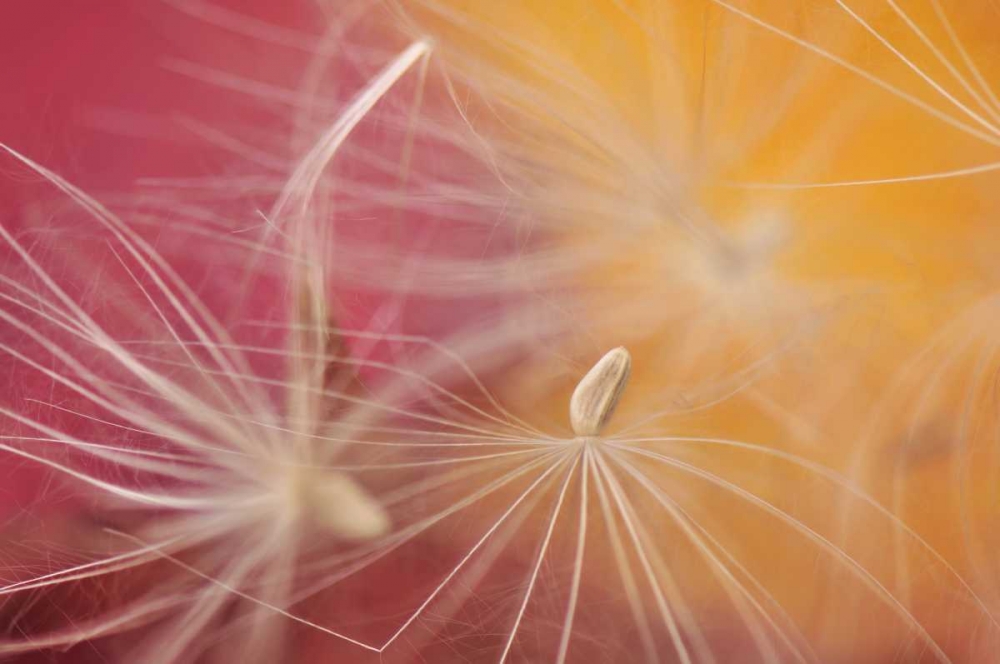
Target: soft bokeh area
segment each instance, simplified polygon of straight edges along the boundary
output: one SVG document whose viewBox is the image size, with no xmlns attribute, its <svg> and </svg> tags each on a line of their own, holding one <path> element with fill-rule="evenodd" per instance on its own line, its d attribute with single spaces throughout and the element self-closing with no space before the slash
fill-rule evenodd
<svg viewBox="0 0 1000 664">
<path fill-rule="evenodd" d="M 11 0 L 0 24 L 0 220 L 0 372 L 9 379 L 0 399 L 0 656 L 55 662 L 685 662 L 989 662 L 1000 647 L 1000 599 L 995 530 L 998 485 L 995 224 L 1000 138 L 1000 9 L 990 0 L 508 0 L 149 0 Z M 619 345 L 631 352 L 631 374 L 613 419 L 592 437 L 573 434 L 568 407 L 573 390 L 597 359 Z"/>
</svg>

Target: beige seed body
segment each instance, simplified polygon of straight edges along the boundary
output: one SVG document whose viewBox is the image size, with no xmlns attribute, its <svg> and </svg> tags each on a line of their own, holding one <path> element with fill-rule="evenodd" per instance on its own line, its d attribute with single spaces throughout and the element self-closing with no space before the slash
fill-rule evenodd
<svg viewBox="0 0 1000 664">
<path fill-rule="evenodd" d="M 605 354 L 588 372 L 580 381 L 575 389 L 570 401 L 570 423 L 577 437 L 591 437 L 598 436 L 613 413 L 621 397 L 631 372 L 631 356 L 624 347 L 618 347 Z"/>
<path fill-rule="evenodd" d="M 390 529 L 391 525 L 388 514 L 354 479 L 345 474 L 334 472 L 316 473 L 308 478 L 302 487 L 307 509 L 316 523 L 338 538 L 350 541 L 361 541 L 370 539 L 386 534 Z"/>
</svg>

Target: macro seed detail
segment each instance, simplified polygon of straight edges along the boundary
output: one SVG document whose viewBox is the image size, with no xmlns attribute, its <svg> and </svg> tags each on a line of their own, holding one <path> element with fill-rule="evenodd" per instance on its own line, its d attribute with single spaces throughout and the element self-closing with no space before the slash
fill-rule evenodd
<svg viewBox="0 0 1000 664">
<path fill-rule="evenodd" d="M 618 347 L 605 354 L 587 373 L 580 381 L 574 391 L 570 401 L 570 423 L 577 437 L 591 437 L 598 436 L 614 412 L 627 384 L 631 371 L 631 355 L 624 347 Z"/>
</svg>

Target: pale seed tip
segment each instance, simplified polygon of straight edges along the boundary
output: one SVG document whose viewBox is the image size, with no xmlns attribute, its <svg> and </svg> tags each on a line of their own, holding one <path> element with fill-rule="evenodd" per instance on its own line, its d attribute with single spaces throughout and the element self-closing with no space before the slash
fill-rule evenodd
<svg viewBox="0 0 1000 664">
<path fill-rule="evenodd" d="M 579 382 L 570 400 L 570 423 L 577 437 L 594 437 L 599 435 L 612 415 L 623 393 L 631 373 L 631 354 L 623 347 L 617 347 L 604 355 L 587 373 Z"/>
<path fill-rule="evenodd" d="M 306 489 L 312 515 L 319 525 L 335 536 L 348 541 L 360 541 L 369 540 L 385 534 L 392 528 L 388 514 L 367 492 L 364 488 L 349 476 L 341 473 L 323 473 L 316 475 Z"/>
</svg>

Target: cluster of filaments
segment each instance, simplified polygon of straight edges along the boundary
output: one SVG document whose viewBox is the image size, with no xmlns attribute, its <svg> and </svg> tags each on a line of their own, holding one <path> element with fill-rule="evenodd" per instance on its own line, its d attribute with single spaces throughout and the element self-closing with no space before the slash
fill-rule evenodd
<svg viewBox="0 0 1000 664">
<path fill-rule="evenodd" d="M 69 366 L 75 378 L 35 365 L 47 377 L 109 409 L 132 426 L 173 442 L 210 471 L 207 482 L 184 483 L 185 459 L 143 454 L 81 440 L 8 409 L 4 416 L 58 443 L 140 471 L 179 479 L 186 492 L 156 491 L 115 483 L 25 450 L 21 444 L 2 444 L 2 450 L 46 465 L 93 488 L 166 519 L 147 536 L 118 532 L 134 549 L 0 587 L 0 596 L 12 596 L 166 560 L 192 581 L 52 635 L 0 642 L 0 654 L 66 646 L 156 622 L 178 608 L 183 612 L 142 660 L 153 664 L 177 661 L 233 601 L 251 606 L 235 627 L 290 622 L 347 645 L 355 655 L 387 656 L 438 617 L 453 615 L 514 533 L 538 513 L 546 516 L 502 627 L 490 643 L 500 664 L 515 659 L 528 646 L 520 642 L 553 554 L 559 524 L 572 519 L 569 571 L 550 649 L 538 656 L 562 664 L 571 658 L 586 585 L 607 585 L 588 578 L 588 557 L 594 555 L 594 514 L 599 514 L 614 571 L 639 645 L 629 644 L 633 658 L 659 662 L 667 655 L 685 663 L 720 661 L 670 564 L 670 542 L 662 542 L 634 498 L 640 494 L 686 541 L 726 595 L 760 661 L 819 661 L 808 640 L 774 596 L 664 485 L 661 470 L 701 483 L 773 518 L 831 559 L 913 633 L 936 661 L 950 658 L 893 589 L 833 541 L 781 507 L 661 446 L 695 446 L 745 452 L 793 466 L 842 490 L 888 523 L 950 577 L 955 588 L 981 607 L 980 599 L 919 537 L 843 478 L 800 457 L 743 441 L 703 437 L 635 438 L 605 433 L 631 375 L 631 356 L 623 347 L 609 351 L 581 378 L 568 403 L 572 437 L 549 436 L 505 411 L 482 389 L 497 412 L 488 412 L 434 385 L 469 421 L 356 398 L 348 403 L 417 423 L 413 426 L 359 426 L 340 436 L 332 435 L 319 407 L 290 403 L 287 410 L 308 413 L 308 417 L 247 422 L 246 411 L 271 409 L 264 399 L 249 398 L 250 371 L 232 362 L 231 343 L 216 325 L 198 323 L 185 314 L 192 302 L 161 270 L 151 249 L 98 203 L 41 166 L 7 150 L 72 197 L 121 242 L 211 356 L 218 381 L 202 362 L 184 352 L 198 378 L 241 405 L 223 416 L 198 407 L 199 395 L 173 382 L 94 322 L 2 226 L 3 239 L 47 291 L 40 297 L 6 281 L 5 304 L 29 311 L 119 362 L 132 377 L 210 434 L 198 437 L 154 416 L 114 385 L 87 387 L 88 371 L 66 351 L 5 308 L 0 317 Z M 302 617 L 293 608 L 319 592 L 340 587 L 454 518 L 475 531 L 453 562 L 382 638 L 363 638 L 346 629 Z M 430 44 L 419 40 L 402 52 L 355 101 L 302 164 L 298 177 L 314 187 L 322 170 L 360 120 L 411 67 L 427 60 Z M 335 466 L 299 452 L 318 442 L 386 450 L 378 461 Z M 964 119 L 945 118 L 959 129 L 997 145 L 996 109 L 984 116 L 942 92 Z M 293 399 L 351 399 L 305 371 L 280 385 Z M 348 549 L 310 561 L 305 569 L 309 584 L 296 584 L 298 545 L 326 536 Z M 408 520 L 391 518 L 438 491 L 452 503 Z M 713 272 L 723 291 L 743 277 L 744 261 L 740 255 Z M 366 487 L 366 474 L 393 478 L 412 471 L 415 479 L 377 492 Z M 513 493 L 491 520 L 470 518 L 483 503 Z M 208 567 L 183 557 L 185 549 L 218 547 Z M 981 105 L 990 104 L 968 80 L 959 79 Z M 755 21 L 755 17 L 720 0 L 715 5 Z M 16 348 L 1 346 L 6 354 L 30 362 Z M 316 351 L 309 360 L 325 367 L 325 353 Z M 1000 628 L 984 606 L 990 629 Z"/>
</svg>

